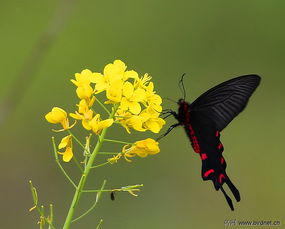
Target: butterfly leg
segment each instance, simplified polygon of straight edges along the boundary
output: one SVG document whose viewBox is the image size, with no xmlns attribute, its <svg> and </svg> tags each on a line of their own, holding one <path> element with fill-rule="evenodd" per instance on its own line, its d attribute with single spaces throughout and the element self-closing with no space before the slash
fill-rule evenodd
<svg viewBox="0 0 285 229">
<path fill-rule="evenodd" d="M 163 110 L 160 114 L 160 116 L 166 115 L 167 116 L 161 118 L 165 119 L 170 116 L 172 115 L 173 116 L 177 119 L 178 115 L 176 112 L 170 109 L 167 109 Z"/>
<path fill-rule="evenodd" d="M 172 113 L 169 113 L 163 117 L 161 118 L 165 119 L 173 115 Z"/>
<path fill-rule="evenodd" d="M 162 138 L 164 137 L 171 132 L 172 129 L 180 125 L 181 124 L 178 123 L 171 125 L 166 132 L 156 139 L 156 141 L 158 141 Z"/>
</svg>

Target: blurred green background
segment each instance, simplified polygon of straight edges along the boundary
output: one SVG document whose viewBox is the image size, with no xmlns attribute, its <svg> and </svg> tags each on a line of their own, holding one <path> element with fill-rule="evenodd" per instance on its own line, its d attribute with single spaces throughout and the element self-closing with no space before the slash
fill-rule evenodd
<svg viewBox="0 0 285 229">
<path fill-rule="evenodd" d="M 100 218 L 105 219 L 102 228 L 162 228 L 166 229 L 175 228 L 224 228 L 224 220 L 281 220 L 281 225 L 285 223 L 284 208 L 285 204 L 284 159 L 285 72 L 284 68 L 285 54 L 285 3 L 281 0 L 270 1 L 266 0 L 236 1 L 217 0 L 193 1 L 155 1 L 151 0 L 139 1 L 124 0 L 118 1 L 49 1 L 13 0 L 2 2 L 0 12 L 1 83 L 0 87 L 1 117 L 0 147 L 1 157 L 1 167 L 0 228 L 38 228 L 36 212 L 28 213 L 32 203 L 28 182 L 30 178 L 38 189 L 40 201 L 44 204 L 54 203 L 57 228 L 61 227 L 73 194 L 70 186 L 54 162 L 50 137 L 56 134 L 50 131 L 53 126 L 44 121 L 44 116 L 55 104 L 73 112 L 77 99 L 70 79 L 75 73 L 87 68 L 100 72 L 105 65 L 116 59 L 121 59 L 131 68 L 142 74 L 146 72 L 152 75 L 158 95 L 176 100 L 182 96 L 177 84 L 182 73 L 188 73 L 185 82 L 189 102 L 207 89 L 227 79 L 244 74 L 256 73 L 262 75 L 262 83 L 252 98 L 247 109 L 221 134 L 225 149 L 224 154 L 228 164 L 228 174 L 241 193 L 241 203 L 235 203 L 236 210 L 231 212 L 221 192 L 216 192 L 211 182 L 203 182 L 200 176 L 201 164 L 200 159 L 193 151 L 183 129 L 179 127 L 160 142 L 161 154 L 143 159 L 134 159 L 132 163 L 121 161 L 117 164 L 98 169 L 95 176 L 89 178 L 89 187 L 99 186 L 105 177 L 108 181 L 107 186 L 113 188 L 131 184 L 145 184 L 138 198 L 120 192 L 113 203 L 105 194 L 96 210 L 71 228 L 94 228 Z M 152 133 L 129 135 L 121 128 L 113 128 L 110 138 L 140 139 L 146 136 L 155 137 Z M 91 205 L 95 197 L 90 195 L 83 198 L 78 214 Z M 164 108 L 176 108 L 176 104 L 164 100 Z M 73 164 L 66 164 L 67 169 L 74 175 L 77 171 Z M 170 117 L 164 130 L 176 120 Z M 118 149 L 119 145 L 113 145 L 113 150 Z"/>
</svg>

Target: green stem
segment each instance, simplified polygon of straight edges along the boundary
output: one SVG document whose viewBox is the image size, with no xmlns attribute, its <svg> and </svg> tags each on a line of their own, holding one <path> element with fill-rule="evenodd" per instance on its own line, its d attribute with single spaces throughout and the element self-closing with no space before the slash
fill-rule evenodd
<svg viewBox="0 0 285 229">
<path fill-rule="evenodd" d="M 62 166 L 59 161 L 57 152 L 55 143 L 54 138 L 55 137 L 52 137 L 52 141 L 54 152 L 55 160 L 60 169 L 66 177 L 75 188 L 77 188 L 77 187 L 73 181 L 66 172 Z"/>
<path fill-rule="evenodd" d="M 47 222 L 49 226 L 49 228 L 54 229 L 56 228 L 52 225 L 52 224 L 47 217 L 45 217 L 43 209 L 43 206 L 39 207 L 38 205 L 36 208 L 41 218 L 42 217 L 45 221 L 46 222 Z M 40 228 L 43 228 L 43 225 L 40 224 Z"/>
<path fill-rule="evenodd" d="M 97 204 L 100 199 L 102 191 L 104 188 L 106 184 L 106 180 L 104 180 L 102 185 L 96 196 L 96 199 L 93 205 L 84 213 L 78 217 L 71 221 L 74 222 L 80 219 L 85 216 L 89 213 L 95 208 Z"/>
<path fill-rule="evenodd" d="M 122 144 L 132 145 L 133 143 L 126 142 L 117 140 L 108 139 L 104 139 L 104 141 L 112 142 Z"/>
<path fill-rule="evenodd" d="M 97 97 L 95 101 L 97 101 L 100 106 L 107 112 L 110 117 L 111 115 L 110 111 L 105 107 L 105 106 L 101 101 L 100 103 L 100 99 L 99 101 Z"/>
<path fill-rule="evenodd" d="M 83 174 L 83 170 L 81 166 L 81 165 L 75 156 L 73 154 L 73 158 L 72 158 L 76 165 Z"/>
<path fill-rule="evenodd" d="M 97 229 L 99 229 L 102 223 L 103 223 L 103 219 L 101 219 L 98 224 L 96 228 Z"/>
<path fill-rule="evenodd" d="M 116 155 L 120 153 L 123 153 L 121 152 L 99 152 L 96 154 L 109 155 Z"/>
<path fill-rule="evenodd" d="M 85 149 L 85 147 L 75 135 L 73 135 L 73 133 L 69 130 L 67 130 L 68 132 L 72 137 L 73 138 L 74 138 L 77 143 L 84 149 Z"/>
<path fill-rule="evenodd" d="M 108 160 L 107 162 L 96 165 L 91 167 L 93 170 L 93 168 L 97 168 L 108 164 L 110 163 Z"/>
<path fill-rule="evenodd" d="M 88 161 L 80 180 L 76 190 L 70 207 L 64 224 L 63 229 L 69 229 L 76 209 L 84 187 L 86 182 L 86 178 L 88 177 L 90 170 L 91 170 L 97 155 L 104 141 L 105 136 L 107 132 L 108 128 L 104 128 L 99 136 L 99 138 L 95 147 Z M 110 113 L 109 118 L 113 118 L 114 115 L 117 109 L 117 105 L 113 110 L 111 114 Z"/>
<path fill-rule="evenodd" d="M 111 192 L 115 190 L 111 189 L 104 190 L 98 189 L 100 190 L 83 190 L 81 191 L 87 193 L 98 192 Z"/>
<path fill-rule="evenodd" d="M 79 169 L 81 172 L 82 174 L 83 172 L 83 170 L 75 155 L 74 154 L 72 158 L 76 165 Z M 75 137 L 75 134 L 74 136 L 70 130 L 67 130 L 70 135 L 71 135 L 74 140 L 75 138 L 75 140 L 81 147 L 85 148 L 83 144 Z M 73 146 L 72 147 L 73 149 Z"/>
<path fill-rule="evenodd" d="M 49 228 L 53 228 L 51 226 L 53 223 L 54 216 L 53 213 L 53 206 L 54 205 L 50 204 L 50 212 L 49 221 L 51 225 L 49 225 Z"/>
</svg>

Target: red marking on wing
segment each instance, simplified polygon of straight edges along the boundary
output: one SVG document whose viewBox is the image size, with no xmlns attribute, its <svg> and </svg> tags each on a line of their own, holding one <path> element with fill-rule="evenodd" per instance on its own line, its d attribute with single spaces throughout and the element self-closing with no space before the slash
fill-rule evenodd
<svg viewBox="0 0 285 229">
<path fill-rule="evenodd" d="M 216 131 L 216 137 L 220 136 L 219 135 L 219 131 Z"/>
<path fill-rule="evenodd" d="M 220 161 L 222 165 L 224 162 L 224 158 L 222 156 Z"/>
<path fill-rule="evenodd" d="M 221 149 L 223 146 L 221 142 L 218 146 L 218 149 Z"/>
<path fill-rule="evenodd" d="M 222 183 L 222 179 L 225 178 L 224 174 L 220 174 L 219 177 L 219 182 Z"/>
<path fill-rule="evenodd" d="M 207 159 L 207 155 L 204 153 L 201 154 L 201 159 L 203 160 Z"/>
<path fill-rule="evenodd" d="M 206 177 L 210 176 L 209 175 L 209 174 L 214 173 L 214 169 L 209 169 L 211 170 L 207 170 L 204 174 L 203 176 Z"/>
</svg>

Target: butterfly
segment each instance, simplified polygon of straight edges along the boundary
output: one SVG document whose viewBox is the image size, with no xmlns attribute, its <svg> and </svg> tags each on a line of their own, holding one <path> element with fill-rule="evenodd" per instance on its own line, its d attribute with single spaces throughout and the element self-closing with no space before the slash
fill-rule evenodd
<svg viewBox="0 0 285 229">
<path fill-rule="evenodd" d="M 179 107 L 177 112 L 169 109 L 162 112 L 162 114 L 167 115 L 164 118 L 172 115 L 177 119 L 178 123 L 170 126 L 166 133 L 159 137 L 158 140 L 165 136 L 174 128 L 178 126 L 183 126 L 194 150 L 201 157 L 202 165 L 201 176 L 204 181 L 211 180 L 216 190 L 221 190 L 231 210 L 235 210 L 231 199 L 224 190 L 223 185 L 225 182 L 238 203 L 240 200 L 240 194 L 238 190 L 231 181 L 226 172 L 227 164 L 222 154 L 224 150 L 223 145 L 220 140 L 220 133 L 239 113 L 243 111 L 247 104 L 250 97 L 258 86 L 261 80 L 260 76 L 252 74 L 253 75 L 246 75 L 234 78 L 224 82 L 210 89 L 197 98 L 194 102 L 188 103 L 185 99 L 186 94 L 183 82 L 184 74 L 180 81 L 179 85 L 181 85 L 184 93 L 184 98 L 179 100 L 177 103 Z"/>
</svg>

